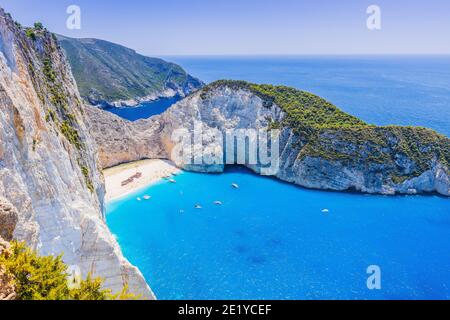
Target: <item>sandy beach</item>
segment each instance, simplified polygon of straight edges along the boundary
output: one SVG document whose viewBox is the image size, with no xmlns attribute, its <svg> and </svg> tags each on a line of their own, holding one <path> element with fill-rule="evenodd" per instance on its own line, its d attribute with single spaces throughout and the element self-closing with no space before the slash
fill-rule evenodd
<svg viewBox="0 0 450 320">
<path fill-rule="evenodd" d="M 165 160 L 144 160 L 125 164 L 104 170 L 106 193 L 106 202 L 125 196 L 153 183 L 157 182 L 165 177 L 180 171 L 172 162 Z"/>
</svg>

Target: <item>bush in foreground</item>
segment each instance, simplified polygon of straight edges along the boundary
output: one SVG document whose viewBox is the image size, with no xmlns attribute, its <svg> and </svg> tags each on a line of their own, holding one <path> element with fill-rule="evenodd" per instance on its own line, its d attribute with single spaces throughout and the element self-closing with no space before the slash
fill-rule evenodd
<svg viewBox="0 0 450 320">
<path fill-rule="evenodd" d="M 74 289 L 69 287 L 67 267 L 62 260 L 62 256 L 55 257 L 51 256 L 40 256 L 34 251 L 21 242 L 12 242 L 11 247 L 0 254 L 0 263 L 13 280 L 15 288 L 17 300 L 127 300 L 138 299 L 139 297 L 129 293 L 126 286 L 120 294 L 112 294 L 111 290 L 102 288 L 103 281 L 99 278 L 93 278 L 89 275 Z"/>
</svg>

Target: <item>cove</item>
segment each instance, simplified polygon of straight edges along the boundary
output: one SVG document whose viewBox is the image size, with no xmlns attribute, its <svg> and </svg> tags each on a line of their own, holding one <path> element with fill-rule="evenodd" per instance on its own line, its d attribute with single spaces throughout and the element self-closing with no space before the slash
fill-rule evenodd
<svg viewBox="0 0 450 320">
<path fill-rule="evenodd" d="M 127 120 L 136 121 L 142 119 L 146 119 L 151 117 L 155 115 L 159 115 L 165 111 L 171 106 L 176 103 L 181 99 L 178 95 L 174 97 L 166 98 L 161 98 L 157 100 L 148 102 L 144 102 L 134 107 L 108 107 L 103 109 L 110 112 L 111 112 Z"/>
<path fill-rule="evenodd" d="M 269 178 L 258 176 L 243 168 L 230 168 L 223 174 L 202 174 L 186 172 L 176 177 L 176 185 L 164 180 L 128 196 L 107 204 L 107 223 L 117 238 L 125 256 L 142 271 L 147 281 L 159 299 L 450 299 L 450 199 L 437 196 L 380 196 L 307 190 Z M 379 266 L 381 271 L 381 290 L 369 290 L 367 286 L 367 268 L 373 265 Z M 153 197 L 147 201 L 135 200 L 147 194 Z M 231 188 L 232 183 L 239 183 L 240 189 Z M 194 208 L 198 203 L 203 209 Z"/>
</svg>

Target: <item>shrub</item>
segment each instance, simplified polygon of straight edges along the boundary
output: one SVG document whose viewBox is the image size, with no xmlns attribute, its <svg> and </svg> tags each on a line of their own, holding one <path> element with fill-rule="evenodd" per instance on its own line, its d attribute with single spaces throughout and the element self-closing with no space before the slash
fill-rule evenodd
<svg viewBox="0 0 450 320">
<path fill-rule="evenodd" d="M 52 66 L 51 60 L 49 59 L 45 59 L 43 62 L 44 66 L 43 70 L 46 77 L 48 81 L 53 82 L 56 80 L 56 73 Z"/>
<path fill-rule="evenodd" d="M 226 86 L 234 90 L 244 89 L 250 91 L 262 99 L 265 107 L 271 107 L 274 103 L 280 107 L 287 115 L 283 125 L 296 129 L 315 128 L 315 129 L 330 128 L 357 127 L 364 127 L 368 126 L 365 122 L 355 117 L 344 112 L 326 100 L 315 95 L 307 92 L 284 86 L 263 85 L 255 84 L 243 81 L 223 80 L 219 80 L 202 89 L 201 98 L 206 99 L 210 90 L 217 88 Z"/>
<path fill-rule="evenodd" d="M 48 110 L 48 112 L 46 116 L 46 121 L 48 122 L 52 121 L 55 122 L 56 118 L 56 114 L 55 111 L 52 110 Z"/>
<path fill-rule="evenodd" d="M 55 258 L 53 257 L 40 257 L 30 249 L 23 243 L 13 242 L 10 250 L 11 254 L 7 257 L 4 253 L 0 257 L 0 263 L 6 267 L 6 271 L 13 276 L 16 289 L 17 298 L 20 300 L 57 300 L 68 297 L 69 291 L 66 280 L 67 276 L 66 271 L 66 267 L 63 263 L 60 256 Z"/>
<path fill-rule="evenodd" d="M 27 247 L 25 243 L 17 242 L 12 242 L 10 250 L 3 252 L 0 256 L 0 264 L 5 266 L 6 272 L 12 276 L 15 287 L 18 300 L 120 300 L 137 299 L 138 297 L 129 293 L 126 286 L 120 294 L 112 294 L 110 289 L 102 289 L 103 281 L 99 278 L 93 279 L 89 274 L 85 280 L 80 281 L 80 286 L 76 289 L 70 289 L 68 283 L 68 278 L 67 267 L 62 261 L 62 256 L 55 257 L 51 256 L 40 256 L 34 251 Z"/>
<path fill-rule="evenodd" d="M 90 177 L 89 169 L 85 166 L 81 166 L 81 170 L 85 178 L 85 181 L 87 186 L 89 190 L 93 193 L 95 190 L 94 186 Z"/>
<path fill-rule="evenodd" d="M 44 28 L 42 23 L 40 22 L 35 22 L 34 24 L 34 28 L 37 30 L 43 30 Z"/>
<path fill-rule="evenodd" d="M 25 33 L 27 34 L 25 35 L 34 41 L 36 40 L 36 35 L 33 29 L 27 29 Z"/>
</svg>

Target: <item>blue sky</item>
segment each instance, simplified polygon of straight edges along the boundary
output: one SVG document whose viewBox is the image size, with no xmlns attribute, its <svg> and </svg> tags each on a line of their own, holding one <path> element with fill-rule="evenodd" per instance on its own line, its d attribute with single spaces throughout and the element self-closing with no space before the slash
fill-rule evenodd
<svg viewBox="0 0 450 320">
<path fill-rule="evenodd" d="M 225 1 L 203 0 L 137 0 L 119 1 L 97 0 L 41 0 L 37 1 L 23 0 L 2 0 L 0 5 L 24 25 L 30 25 L 35 21 L 41 21 L 52 31 L 74 37 L 96 37 L 125 45 L 147 55 L 219 55 L 286 54 L 450 54 L 450 0 L 339 0 L 229 0 Z M 382 30 L 371 31 L 366 28 L 367 7 L 373 4 L 379 5 L 382 15 Z M 81 8 L 82 30 L 70 30 L 66 28 L 66 8 L 73 3 Z"/>
</svg>

